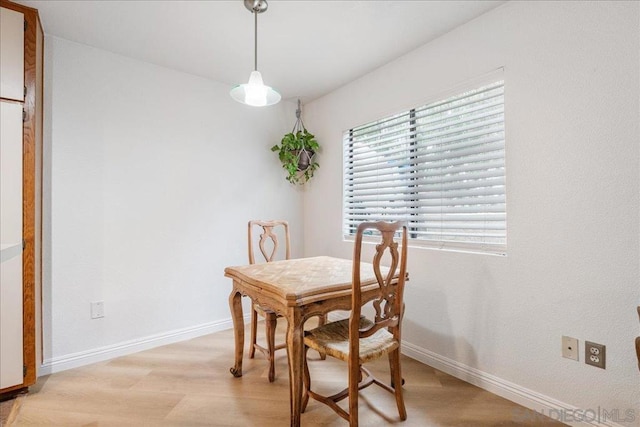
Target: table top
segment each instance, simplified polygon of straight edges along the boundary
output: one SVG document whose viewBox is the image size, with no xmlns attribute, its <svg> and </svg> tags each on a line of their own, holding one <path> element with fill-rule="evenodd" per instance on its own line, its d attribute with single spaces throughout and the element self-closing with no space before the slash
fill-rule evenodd
<svg viewBox="0 0 640 427">
<path fill-rule="evenodd" d="M 352 260 L 343 259 L 324 256 L 319 256 L 258 264 L 229 267 L 225 268 L 225 276 L 259 287 L 291 303 L 307 300 L 315 295 L 324 294 L 330 294 L 334 297 L 343 293 L 350 294 L 352 285 Z M 372 264 L 366 263 L 361 263 L 361 279 L 362 287 L 365 288 L 376 283 Z M 385 267 L 381 267 L 382 274 L 388 271 Z"/>
</svg>

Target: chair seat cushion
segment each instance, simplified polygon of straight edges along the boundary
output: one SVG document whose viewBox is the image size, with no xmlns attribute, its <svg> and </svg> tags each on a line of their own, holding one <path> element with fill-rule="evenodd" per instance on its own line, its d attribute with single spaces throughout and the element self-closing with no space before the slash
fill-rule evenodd
<svg viewBox="0 0 640 427">
<path fill-rule="evenodd" d="M 349 319 L 346 319 L 329 323 L 306 332 L 305 333 L 304 343 L 310 348 L 320 352 L 345 361 L 348 361 L 350 347 L 349 340 Z M 398 348 L 399 346 L 398 342 L 387 329 L 380 329 L 369 337 L 360 339 L 359 350 L 360 363 L 362 364 L 379 357 Z M 361 316 L 360 323 L 360 329 L 367 328 L 373 325 L 373 322 Z"/>
</svg>

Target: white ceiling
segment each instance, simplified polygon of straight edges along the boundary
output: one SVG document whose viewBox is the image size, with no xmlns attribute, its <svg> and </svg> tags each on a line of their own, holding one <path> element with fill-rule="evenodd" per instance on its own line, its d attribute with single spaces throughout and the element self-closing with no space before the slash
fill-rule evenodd
<svg viewBox="0 0 640 427">
<path fill-rule="evenodd" d="M 315 99 L 414 49 L 496 7 L 505 1 L 284 1 L 270 0 L 268 11 L 258 16 L 258 67 L 266 84 L 278 90 L 285 99 L 301 98 L 305 102 Z M 244 6 L 242 0 L 226 1 L 182 1 L 92 0 L 72 1 L 31 0 L 17 2 L 39 9 L 45 33 L 159 65 L 193 74 L 230 85 L 246 82 L 253 67 L 253 16 Z"/>
</svg>

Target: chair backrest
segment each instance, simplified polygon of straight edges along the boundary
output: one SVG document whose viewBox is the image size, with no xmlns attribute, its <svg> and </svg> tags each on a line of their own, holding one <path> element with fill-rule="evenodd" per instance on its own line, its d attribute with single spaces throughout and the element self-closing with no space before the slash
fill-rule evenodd
<svg viewBox="0 0 640 427">
<path fill-rule="evenodd" d="M 253 231 L 254 227 L 261 227 L 262 231 L 258 244 L 260 251 L 266 262 L 270 262 L 274 261 L 277 255 L 279 246 L 278 237 L 273 228 L 282 227 L 284 231 L 285 247 L 285 259 L 290 259 L 290 239 L 288 222 L 281 220 L 273 220 L 267 221 L 253 220 L 248 222 L 248 247 L 249 263 L 254 265 L 255 261 Z M 268 240 L 270 240 L 273 246 L 270 252 L 265 245 Z"/>
<path fill-rule="evenodd" d="M 388 328 L 397 340 L 400 340 L 400 327 L 404 308 L 403 299 L 403 294 L 406 277 L 407 249 L 407 227 L 401 222 L 365 222 L 358 226 L 354 247 L 353 270 L 352 310 L 350 320 L 350 328 L 351 354 L 358 354 L 358 342 L 360 338 L 364 338 L 373 334 L 381 328 Z M 363 234 L 369 230 L 377 230 L 381 236 L 381 242 L 377 245 L 372 264 L 379 288 L 379 296 L 374 299 L 375 319 L 371 319 L 374 323 L 371 327 L 359 330 L 362 302 L 360 290 L 361 284 L 361 263 Z M 389 269 L 384 275 L 380 264 L 385 257 L 385 251 L 389 258 Z M 399 252 L 395 235 L 400 231 L 401 248 Z"/>
</svg>

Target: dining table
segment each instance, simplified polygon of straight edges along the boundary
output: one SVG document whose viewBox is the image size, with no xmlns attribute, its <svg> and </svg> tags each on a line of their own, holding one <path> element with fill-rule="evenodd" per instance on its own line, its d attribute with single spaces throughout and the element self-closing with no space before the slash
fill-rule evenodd
<svg viewBox="0 0 640 427">
<path fill-rule="evenodd" d="M 244 341 L 244 321 L 241 297 L 245 295 L 261 306 L 271 309 L 287 320 L 286 340 L 289 374 L 290 402 L 290 426 L 300 426 L 303 385 L 304 343 L 304 323 L 311 317 L 324 315 L 335 310 L 350 310 L 352 289 L 352 260 L 325 256 L 310 257 L 239 266 L 225 267 L 225 276 L 232 279 L 233 285 L 229 300 L 234 329 L 235 347 L 235 364 L 229 371 L 236 377 L 242 377 L 242 368 Z M 373 264 L 361 263 L 361 291 L 363 304 L 376 298 L 380 291 L 373 269 Z M 381 274 L 385 274 L 384 266 Z"/>
</svg>

